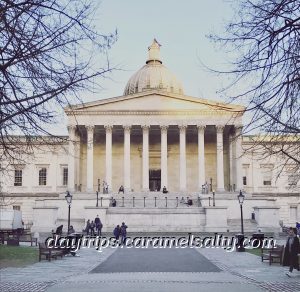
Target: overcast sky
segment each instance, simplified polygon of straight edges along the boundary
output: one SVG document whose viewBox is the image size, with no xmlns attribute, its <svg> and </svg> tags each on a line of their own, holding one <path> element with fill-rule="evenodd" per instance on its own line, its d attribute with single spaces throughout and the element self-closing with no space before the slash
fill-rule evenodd
<svg viewBox="0 0 300 292">
<path fill-rule="evenodd" d="M 109 52 L 109 59 L 111 63 L 122 69 L 114 72 L 108 79 L 102 81 L 103 91 L 94 94 L 90 93 L 81 94 L 83 102 L 112 97 L 121 95 L 129 78 L 144 65 L 148 54 L 147 49 L 155 37 L 161 45 L 161 57 L 163 64 L 173 72 L 182 83 L 185 94 L 197 97 L 201 97 L 213 100 L 223 100 L 217 92 L 226 82 L 225 77 L 211 74 L 201 66 L 200 60 L 211 67 L 224 69 L 232 55 L 228 54 L 213 44 L 206 36 L 212 32 L 219 33 L 224 31 L 225 23 L 233 17 L 233 8 L 227 0 L 188 0 L 184 1 L 162 0 L 143 1 L 139 0 L 103 0 L 97 14 L 96 26 L 99 31 L 104 33 L 111 32 L 117 29 L 119 37 L 117 42 Z"/>
</svg>

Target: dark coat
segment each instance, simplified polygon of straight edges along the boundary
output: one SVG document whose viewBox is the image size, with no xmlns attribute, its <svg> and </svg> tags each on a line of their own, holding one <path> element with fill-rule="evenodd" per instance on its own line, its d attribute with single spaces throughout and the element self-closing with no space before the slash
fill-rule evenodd
<svg viewBox="0 0 300 292">
<path fill-rule="evenodd" d="M 120 232 L 122 236 L 126 236 L 127 232 L 126 228 L 127 230 L 127 225 L 121 225 L 120 230 Z"/>
<path fill-rule="evenodd" d="M 103 225 L 99 217 L 96 217 L 94 222 L 96 227 L 97 228 L 101 229 L 103 226 Z"/>
<path fill-rule="evenodd" d="M 289 240 L 291 239 L 288 239 L 285 247 L 284 254 L 283 262 L 283 266 L 292 266 L 296 269 L 299 270 L 299 264 L 298 257 L 298 253 L 300 253 L 300 248 L 299 239 L 298 237 L 294 237 L 294 240 L 292 245 L 291 246 L 291 253 L 289 250 Z"/>
<path fill-rule="evenodd" d="M 119 238 L 120 232 L 120 228 L 119 227 L 115 227 L 113 233 L 116 238 Z"/>
</svg>

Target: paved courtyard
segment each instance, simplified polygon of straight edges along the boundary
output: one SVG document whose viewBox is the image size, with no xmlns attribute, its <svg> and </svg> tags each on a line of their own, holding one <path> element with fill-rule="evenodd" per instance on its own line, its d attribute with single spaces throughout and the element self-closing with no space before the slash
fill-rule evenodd
<svg viewBox="0 0 300 292">
<path fill-rule="evenodd" d="M 97 291 L 101 290 L 106 291 L 175 291 L 219 291 L 229 289 L 233 291 L 300 291 L 300 275 L 298 271 L 296 277 L 288 278 L 285 274 L 287 268 L 274 264 L 270 267 L 267 262 L 261 263 L 260 258 L 248 253 L 227 252 L 221 249 L 136 249 L 122 249 L 104 249 L 101 253 L 91 249 L 81 249 L 77 257 L 67 256 L 62 259 L 49 262 L 45 261 L 23 268 L 7 268 L 0 271 L 1 280 L 0 291 L 35 291 L 39 292 L 48 291 Z"/>
</svg>

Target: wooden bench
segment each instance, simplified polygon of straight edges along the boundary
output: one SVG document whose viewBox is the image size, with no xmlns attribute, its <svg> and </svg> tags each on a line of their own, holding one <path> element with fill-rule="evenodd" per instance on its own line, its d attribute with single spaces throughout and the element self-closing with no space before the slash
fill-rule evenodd
<svg viewBox="0 0 300 292">
<path fill-rule="evenodd" d="M 65 254 L 63 250 L 61 249 L 48 248 L 45 243 L 39 243 L 39 261 L 43 260 L 42 259 L 42 256 L 45 256 L 45 259 L 49 261 L 51 261 L 52 258 L 57 259 L 57 257 L 61 257 L 62 258 Z"/>
<path fill-rule="evenodd" d="M 268 260 L 270 266 L 274 261 L 274 259 L 279 259 L 279 262 L 281 266 L 282 264 L 282 259 L 283 255 L 284 247 L 283 245 L 278 245 L 278 246 L 270 248 L 262 248 L 261 251 L 261 261 Z"/>
<path fill-rule="evenodd" d="M 18 237 L 20 242 L 30 242 L 31 244 L 32 247 L 34 242 L 36 247 L 37 245 L 37 238 L 34 238 L 31 233 L 26 233 L 19 235 L 19 237 Z"/>
</svg>

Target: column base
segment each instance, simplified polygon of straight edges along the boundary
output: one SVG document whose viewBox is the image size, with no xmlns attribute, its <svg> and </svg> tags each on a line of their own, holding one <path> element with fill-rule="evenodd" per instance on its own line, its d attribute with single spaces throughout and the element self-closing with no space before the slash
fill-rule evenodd
<svg viewBox="0 0 300 292">
<path fill-rule="evenodd" d="M 86 189 L 86 192 L 89 193 L 93 193 L 96 192 L 92 189 Z"/>
</svg>

